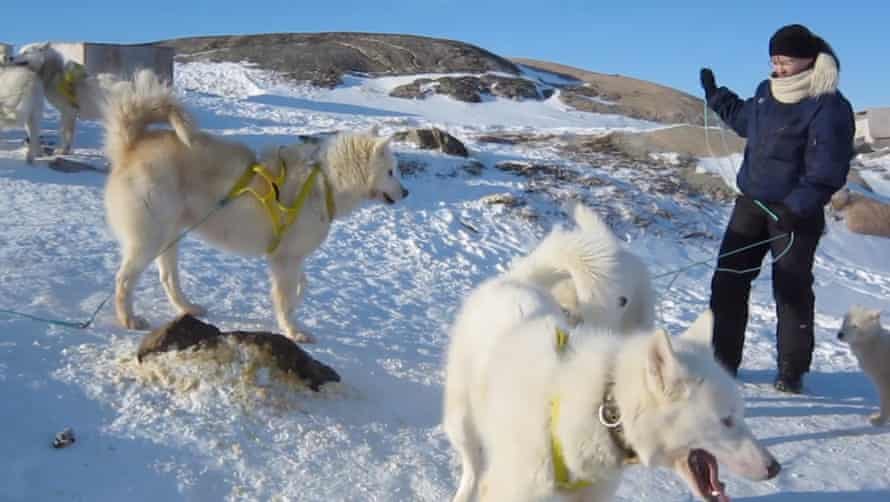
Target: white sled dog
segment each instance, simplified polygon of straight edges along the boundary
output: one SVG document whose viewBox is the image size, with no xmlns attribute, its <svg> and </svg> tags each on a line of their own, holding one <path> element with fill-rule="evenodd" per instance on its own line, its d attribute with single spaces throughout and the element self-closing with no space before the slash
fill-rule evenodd
<svg viewBox="0 0 890 502">
<path fill-rule="evenodd" d="M 885 425 L 890 419 L 890 364 L 890 332 L 881 325 L 880 318 L 881 314 L 880 310 L 870 309 L 859 306 L 852 306 L 845 316 L 840 330 L 837 335 L 838 339 L 849 344 L 863 371 L 872 381 L 878 392 L 879 397 L 880 411 L 869 417 L 870 424 L 877 426 Z"/>
<path fill-rule="evenodd" d="M 510 270 L 499 279 L 517 280 L 549 290 L 559 304 L 569 315 L 570 324 L 585 322 L 608 327 L 622 333 L 653 327 L 655 311 L 655 296 L 648 268 L 641 259 L 626 249 L 602 219 L 592 210 L 577 202 L 571 202 L 566 209 L 576 228 L 569 230 L 557 228 L 549 233 L 529 255 L 515 260 Z"/>
<path fill-rule="evenodd" d="M 13 65 L 6 65 L 0 66 L 0 129 L 24 127 L 28 138 L 26 158 L 27 163 L 33 163 L 34 159 L 41 154 L 40 137 L 40 128 L 44 105 L 44 89 L 40 79 L 36 73 L 37 67 L 24 62 Z"/>
<path fill-rule="evenodd" d="M 104 104 L 109 93 L 117 86 L 122 84 L 121 80 L 110 74 L 89 75 L 82 66 L 73 62 L 65 62 L 61 54 L 48 43 L 36 43 L 23 46 L 13 60 L 18 63 L 26 63 L 34 68 L 42 80 L 46 98 L 61 114 L 61 142 L 60 153 L 66 154 L 70 153 L 75 131 L 76 119 L 102 121 Z"/>
<path fill-rule="evenodd" d="M 107 183 L 105 201 L 108 221 L 121 246 L 122 262 L 116 278 L 115 305 L 120 324 L 133 329 L 147 329 L 148 323 L 133 313 L 132 291 L 141 273 L 156 256 L 161 280 L 170 301 L 182 312 L 200 315 L 204 310 L 187 299 L 179 286 L 176 237 L 191 227 L 203 238 L 227 250 L 247 255 L 268 254 L 274 307 L 280 329 L 297 342 L 314 342 L 314 337 L 296 325 L 290 316 L 307 288 L 302 262 L 325 240 L 333 219 L 345 217 L 366 199 L 393 204 L 409 194 L 397 177 L 396 161 L 386 138 L 355 134 L 339 134 L 318 145 L 297 144 L 264 153 L 258 163 L 253 151 L 241 144 L 225 141 L 197 130 L 169 87 L 150 71 L 142 69 L 125 88 L 111 94 L 106 114 L 106 151 L 112 166 Z M 169 123 L 174 130 L 148 130 L 152 123 Z M 217 209 L 219 202 L 235 192 L 247 192 Z M 292 208 L 287 211 L 277 209 L 283 205 Z"/>
<path fill-rule="evenodd" d="M 551 500 L 598 502 L 613 500 L 625 466 L 632 463 L 673 468 L 687 483 L 694 494 L 707 501 L 729 501 L 718 475 L 718 461 L 737 474 L 756 480 L 773 478 L 781 466 L 754 437 L 743 420 L 743 403 L 733 379 L 714 360 L 710 343 L 713 330 L 712 317 L 708 310 L 681 336 L 672 338 L 663 331 L 617 336 L 588 324 L 571 333 L 551 295 L 516 282 L 502 281 L 487 289 L 484 296 L 470 295 L 453 329 L 446 371 L 444 428 L 462 463 L 462 475 L 453 501 L 525 502 Z"/>
</svg>

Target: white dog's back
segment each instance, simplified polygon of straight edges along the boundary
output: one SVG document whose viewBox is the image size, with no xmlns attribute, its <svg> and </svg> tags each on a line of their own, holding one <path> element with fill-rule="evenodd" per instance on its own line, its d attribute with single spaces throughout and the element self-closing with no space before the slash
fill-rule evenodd
<svg viewBox="0 0 890 502">
<path fill-rule="evenodd" d="M 0 71 L 0 128 L 6 128 L 25 127 L 28 135 L 28 144 L 27 161 L 32 162 L 40 153 L 40 128 L 44 104 L 44 89 L 41 81 L 37 74 L 25 67 L 13 66 L 1 66 Z"/>
<path fill-rule="evenodd" d="M 38 76 L 27 68 L 16 66 L 0 67 L 0 119 L 0 125 L 7 127 L 19 127 L 25 125 L 33 110 L 41 110 L 44 97 L 42 85 Z"/>
</svg>

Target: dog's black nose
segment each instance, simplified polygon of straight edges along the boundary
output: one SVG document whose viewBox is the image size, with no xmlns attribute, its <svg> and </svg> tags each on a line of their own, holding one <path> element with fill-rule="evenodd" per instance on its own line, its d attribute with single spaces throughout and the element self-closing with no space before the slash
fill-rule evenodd
<svg viewBox="0 0 890 502">
<path fill-rule="evenodd" d="M 837 335 L 837 339 L 839 340 L 843 340 L 844 336 L 844 333 L 842 332 L 838 332 Z"/>
<path fill-rule="evenodd" d="M 777 461 L 774 458 L 772 462 L 767 469 L 768 479 L 771 479 L 777 476 L 781 470 L 781 464 Z"/>
</svg>

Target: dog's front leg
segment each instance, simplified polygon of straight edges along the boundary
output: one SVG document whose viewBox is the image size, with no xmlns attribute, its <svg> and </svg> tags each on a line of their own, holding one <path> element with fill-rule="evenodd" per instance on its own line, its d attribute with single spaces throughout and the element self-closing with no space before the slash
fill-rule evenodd
<svg viewBox="0 0 890 502">
<path fill-rule="evenodd" d="M 886 425 L 890 416 L 890 382 L 887 381 L 886 375 L 874 375 L 874 378 L 879 397 L 880 412 L 870 415 L 869 420 L 872 425 L 879 426 Z"/>
<path fill-rule="evenodd" d="M 26 158 L 27 164 L 33 164 L 36 157 L 42 154 L 41 150 L 40 125 L 43 111 L 43 107 L 39 106 L 36 110 L 32 110 L 25 124 L 26 132 L 28 139 Z"/>
<path fill-rule="evenodd" d="M 286 336 L 298 343 L 313 343 L 317 341 L 314 336 L 299 328 L 291 317 L 292 311 L 301 303 L 307 283 L 303 268 L 303 259 L 285 256 L 275 256 L 269 260 L 272 289 L 271 294 L 278 324 Z"/>
</svg>

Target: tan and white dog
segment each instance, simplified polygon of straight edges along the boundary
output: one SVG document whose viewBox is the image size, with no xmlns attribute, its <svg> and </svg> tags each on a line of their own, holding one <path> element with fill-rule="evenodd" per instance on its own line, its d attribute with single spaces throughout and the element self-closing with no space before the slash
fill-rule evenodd
<svg viewBox="0 0 890 502">
<path fill-rule="evenodd" d="M 58 110 L 61 116 L 61 142 L 60 153 L 70 153 L 73 141 L 77 119 L 98 121 L 103 118 L 103 109 L 107 96 L 117 86 L 122 84 L 121 80 L 110 74 L 93 75 L 86 73 L 82 66 L 71 61 L 65 62 L 61 54 L 48 43 L 36 43 L 23 46 L 13 60 L 19 64 L 27 64 L 35 70 L 42 80 L 46 98 L 54 108 Z"/>
<path fill-rule="evenodd" d="M 156 257 L 162 283 L 170 301 L 183 313 L 201 314 L 204 310 L 187 299 L 179 286 L 176 237 L 190 227 L 206 240 L 232 252 L 247 255 L 268 254 L 272 287 L 272 299 L 279 327 L 289 337 L 298 342 L 315 342 L 315 338 L 297 325 L 290 315 L 306 291 L 303 262 L 326 239 L 333 219 L 345 217 L 367 199 L 393 204 L 409 194 L 398 179 L 396 160 L 386 138 L 357 134 L 339 134 L 318 145 L 297 144 L 265 152 L 258 162 L 269 177 L 287 173 L 274 188 L 259 173 L 245 182 L 244 174 L 258 163 L 252 149 L 198 131 L 168 85 L 162 83 L 152 71 L 144 70 L 135 75 L 133 81 L 110 96 L 105 117 L 107 154 L 112 164 L 105 195 L 108 222 L 121 245 L 122 262 L 116 278 L 115 305 L 120 324 L 133 329 L 147 329 L 148 323 L 133 312 L 132 293 L 139 276 Z M 280 204 L 292 207 L 302 190 L 306 193 L 305 201 L 293 224 L 276 233 L 268 213 L 270 209 L 259 202 L 259 195 L 278 196 Z M 217 207 L 238 184 L 259 194 L 237 196 L 221 207 Z M 148 130 L 149 124 L 169 123 L 174 130 Z"/>
<path fill-rule="evenodd" d="M 875 426 L 885 425 L 890 419 L 890 331 L 881 326 L 880 319 L 881 311 L 870 309 L 859 306 L 853 306 L 846 315 L 838 335 L 838 339 L 849 344 L 863 371 L 872 381 L 878 391 L 880 403 L 880 411 L 870 417 L 870 422 Z"/>
</svg>

